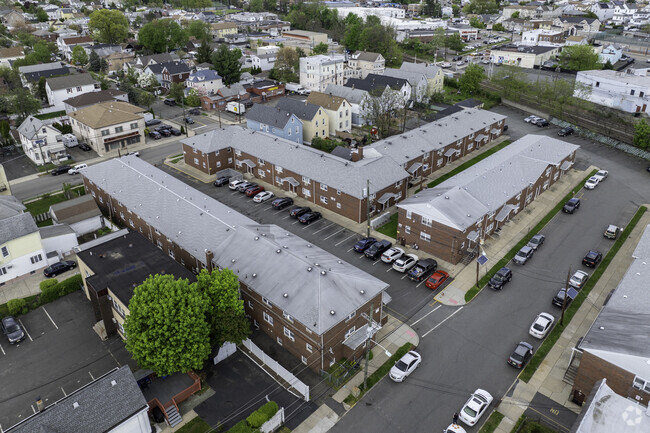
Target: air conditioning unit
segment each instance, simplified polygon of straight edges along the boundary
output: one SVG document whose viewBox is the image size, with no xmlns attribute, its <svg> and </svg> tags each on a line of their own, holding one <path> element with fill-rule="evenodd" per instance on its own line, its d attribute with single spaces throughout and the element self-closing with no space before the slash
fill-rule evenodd
<svg viewBox="0 0 650 433">
<path fill-rule="evenodd" d="M 117 324 L 117 321 L 114 317 L 111 319 L 114 324 Z"/>
</svg>

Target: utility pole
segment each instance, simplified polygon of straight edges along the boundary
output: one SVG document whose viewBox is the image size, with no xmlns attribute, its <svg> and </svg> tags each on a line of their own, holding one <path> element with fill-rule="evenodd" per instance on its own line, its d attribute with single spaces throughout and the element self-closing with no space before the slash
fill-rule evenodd
<svg viewBox="0 0 650 433">
<path fill-rule="evenodd" d="M 571 274 L 571 266 L 569 266 L 569 269 L 567 275 L 566 283 L 564 289 L 564 296 L 563 300 L 561 316 L 560 323 L 563 327 L 563 323 L 564 315 L 566 307 L 568 290 L 570 276 Z"/>
<path fill-rule="evenodd" d="M 364 373 L 364 380 L 363 385 L 365 390 L 367 386 L 368 367 L 370 350 L 371 334 L 372 318 L 373 316 L 374 304 L 371 304 L 370 311 L 368 318 L 368 324 L 366 342 L 365 364 Z"/>
<path fill-rule="evenodd" d="M 367 237 L 370 237 L 370 183 L 368 178 L 367 180 L 366 197 L 366 201 L 367 207 L 366 205 L 367 217 Z"/>
<path fill-rule="evenodd" d="M 187 138 L 189 136 L 188 131 L 189 123 L 185 120 L 187 119 L 186 117 L 184 103 L 184 93 L 181 97 L 183 114 L 183 121 L 185 124 L 185 133 Z"/>
</svg>

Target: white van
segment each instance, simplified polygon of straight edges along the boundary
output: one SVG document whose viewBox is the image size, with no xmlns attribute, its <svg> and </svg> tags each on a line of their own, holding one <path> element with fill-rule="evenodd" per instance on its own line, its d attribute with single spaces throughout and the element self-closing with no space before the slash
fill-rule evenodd
<svg viewBox="0 0 650 433">
<path fill-rule="evenodd" d="M 81 169 L 87 168 L 87 164 L 85 163 L 80 163 L 82 164 L 77 164 L 70 169 L 68 170 L 68 174 L 71 175 L 73 175 L 78 174 Z"/>
</svg>

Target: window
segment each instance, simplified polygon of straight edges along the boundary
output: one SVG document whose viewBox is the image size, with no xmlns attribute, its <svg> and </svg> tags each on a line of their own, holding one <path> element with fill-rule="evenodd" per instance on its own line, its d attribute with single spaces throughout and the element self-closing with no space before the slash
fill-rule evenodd
<svg viewBox="0 0 650 433">
<path fill-rule="evenodd" d="M 254 309 L 254 307 L 252 301 L 249 300 L 248 303 L 248 305 L 250 309 Z"/>
<path fill-rule="evenodd" d="M 301 356 L 301 361 L 302 359 L 303 364 L 307 365 L 307 358 L 305 356 Z"/>
<path fill-rule="evenodd" d="M 595 87 L 599 87 L 600 83 L 601 82 L 596 82 L 596 83 Z"/>
<path fill-rule="evenodd" d="M 644 97 L 645 93 L 642 91 L 639 92 L 639 97 L 642 98 Z"/>
<path fill-rule="evenodd" d="M 403 182 L 404 181 L 399 180 L 401 181 L 398 181 L 395 185 L 396 188 L 402 187 L 401 186 Z"/>
<path fill-rule="evenodd" d="M 79 93 L 80 92 L 82 91 L 82 87 L 81 86 L 77 86 L 76 89 Z"/>
<path fill-rule="evenodd" d="M 291 136 L 292 132 L 290 128 L 288 131 L 288 136 Z"/>
<path fill-rule="evenodd" d="M 69 94 L 73 92 L 73 89 L 71 88 L 67 89 L 66 90 L 68 94 Z"/>
<path fill-rule="evenodd" d="M 343 125 L 342 127 L 342 122 L 339 122 L 339 129 L 342 129 Z"/>
<path fill-rule="evenodd" d="M 132 129 L 137 129 L 138 128 L 138 124 L 136 123 L 131 123 L 130 126 L 131 129 L 134 130 Z"/>
<path fill-rule="evenodd" d="M 264 125 L 262 124 L 260 124 L 260 131 L 263 131 L 264 127 Z"/>
<path fill-rule="evenodd" d="M 410 226 L 406 225 L 404 229 L 405 229 L 405 233 L 408 234 L 412 233 L 411 232 L 411 230 Z"/>
<path fill-rule="evenodd" d="M 421 220 L 422 224 L 428 227 L 431 227 L 432 225 L 432 220 L 424 216 L 423 215 Z"/>
<path fill-rule="evenodd" d="M 279 345 L 282 346 L 283 342 L 282 344 L 282 339 L 279 337 L 277 337 L 277 340 L 276 340 Z"/>
<path fill-rule="evenodd" d="M 348 321 L 354 317 L 356 316 L 356 311 L 354 311 L 348 315 L 346 319 L 346 321 Z"/>
<path fill-rule="evenodd" d="M 278 166 L 275 166 L 275 169 L 278 174 L 281 174 L 283 171 L 282 167 Z"/>
<path fill-rule="evenodd" d="M 35 264 L 43 260 L 41 254 L 37 254 L 37 255 L 30 257 L 30 260 L 32 264 Z"/>
<path fill-rule="evenodd" d="M 117 326 L 119 331 L 122 335 L 126 336 L 126 334 L 123 326 L 121 322 L 120 324 L 118 321 Z"/>
<path fill-rule="evenodd" d="M 283 317 L 290 322 L 293 322 L 293 317 L 289 314 L 284 311 L 283 312 Z"/>
<path fill-rule="evenodd" d="M 263 297 L 262 298 L 263 304 L 264 302 L 267 306 L 271 307 L 273 306 L 272 304 L 267 298 Z"/>
<path fill-rule="evenodd" d="M 118 133 L 123 132 L 123 127 L 121 126 L 115 128 L 115 133 Z"/>
<path fill-rule="evenodd" d="M 7 272 L 6 268 L 4 267 L 0 267 L 0 276 L 3 275 L 5 275 Z"/>
<path fill-rule="evenodd" d="M 299 128 L 300 127 L 296 126 L 295 131 L 296 134 L 300 133 L 299 132 Z"/>
<path fill-rule="evenodd" d="M 438 160 L 437 161 L 437 167 L 441 167 L 443 163 L 443 161 L 444 160 L 440 159 Z"/>
<path fill-rule="evenodd" d="M 312 353 L 313 349 L 311 345 L 308 343 L 306 343 L 306 350 L 310 352 L 311 353 Z"/>
<path fill-rule="evenodd" d="M 7 257 L 9 255 L 8 250 L 9 249 L 5 246 L 4 245 L 1 249 L 1 250 L 3 257 Z"/>
<path fill-rule="evenodd" d="M 635 90 L 633 88 L 630 92 L 630 95 L 634 95 L 635 94 Z"/>
<path fill-rule="evenodd" d="M 328 191 L 328 186 L 324 184 L 321 183 L 320 186 L 321 190 L 326 191 Z"/>
<path fill-rule="evenodd" d="M 319 124 L 318 120 L 316 120 L 315 125 L 317 128 L 319 125 Z"/>
<path fill-rule="evenodd" d="M 171 249 L 169 249 L 168 252 L 169 256 L 173 259 L 175 259 L 175 254 L 173 250 Z"/>
<path fill-rule="evenodd" d="M 304 184 L 309 185 L 311 181 L 310 178 L 303 176 L 302 177 L 302 181 Z"/>
<path fill-rule="evenodd" d="M 113 308 L 123 317 L 125 317 L 125 312 L 121 305 L 119 303 L 118 304 L 114 298 L 112 301 Z"/>
<path fill-rule="evenodd" d="M 635 376 L 632 387 L 639 390 L 643 390 L 646 385 L 646 381 L 643 379 Z"/>
<path fill-rule="evenodd" d="M 271 325 L 273 325 L 273 319 L 270 315 L 265 312 L 263 312 L 263 316 L 265 321 Z"/>
<path fill-rule="evenodd" d="M 310 190 L 306 188 L 302 188 L 302 192 L 305 197 L 310 197 L 311 195 L 311 194 Z"/>
<path fill-rule="evenodd" d="M 334 359 L 333 357 L 330 361 L 329 365 L 330 367 L 334 365 L 336 361 L 335 357 Z"/>
<path fill-rule="evenodd" d="M 421 232 L 420 235 L 420 239 L 425 241 L 430 242 L 431 240 L 431 235 L 427 234 L 428 233 Z"/>
<path fill-rule="evenodd" d="M 103 130 L 101 131 L 101 135 L 104 136 L 109 135 L 109 133 L 110 133 L 108 129 Z"/>
<path fill-rule="evenodd" d="M 336 206 L 338 209 L 341 209 L 341 203 L 337 203 Z"/>
<path fill-rule="evenodd" d="M 263 178 L 265 177 L 265 171 L 262 169 L 258 169 L 258 177 Z"/>
<path fill-rule="evenodd" d="M 320 196 L 320 202 L 322 202 L 324 204 L 328 204 L 328 200 L 327 197 L 323 196 Z"/>
<path fill-rule="evenodd" d="M 406 213 L 406 217 L 407 219 L 411 219 L 412 217 L 412 211 L 407 210 Z"/>
<path fill-rule="evenodd" d="M 296 342 L 295 341 L 295 338 L 294 333 L 290 330 L 288 328 L 284 327 L 284 335 L 292 341 Z"/>
</svg>

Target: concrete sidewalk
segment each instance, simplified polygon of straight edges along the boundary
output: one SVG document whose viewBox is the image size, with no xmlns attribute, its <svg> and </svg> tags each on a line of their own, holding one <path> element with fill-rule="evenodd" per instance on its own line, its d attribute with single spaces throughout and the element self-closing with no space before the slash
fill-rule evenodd
<svg viewBox="0 0 650 433">
<path fill-rule="evenodd" d="M 645 228 L 650 222 L 650 212 L 646 212 L 610 264 L 572 319 L 569 324 L 528 383 L 517 381 L 496 409 L 505 416 L 495 432 L 500 433 L 510 433 L 514 425 L 527 408 L 537 391 L 557 403 L 577 413 L 581 412 L 581 407 L 569 400 L 572 385 L 564 381 L 564 375 L 571 358 L 572 351 L 580 337 L 586 334 L 600 311 L 608 294 L 616 288 L 632 261 L 632 254 Z M 545 415 L 541 408 L 540 416 L 545 416 L 551 423 L 555 422 L 550 415 Z"/>
</svg>

